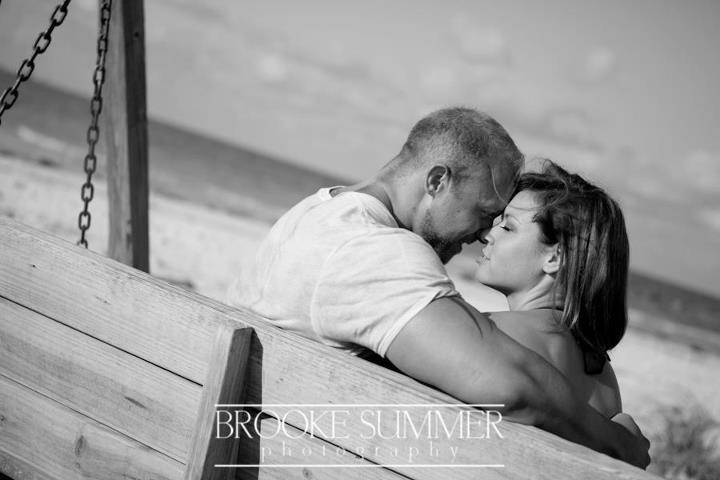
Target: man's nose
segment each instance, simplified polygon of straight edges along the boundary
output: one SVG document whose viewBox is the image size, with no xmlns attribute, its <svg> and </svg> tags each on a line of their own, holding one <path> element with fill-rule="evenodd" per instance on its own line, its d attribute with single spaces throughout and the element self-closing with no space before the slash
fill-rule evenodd
<svg viewBox="0 0 720 480">
<path fill-rule="evenodd" d="M 488 227 L 483 229 L 479 231 L 476 235 L 477 240 L 481 243 L 483 244 L 487 244 L 489 240 L 488 241 L 488 237 L 492 228 L 491 226 Z"/>
</svg>

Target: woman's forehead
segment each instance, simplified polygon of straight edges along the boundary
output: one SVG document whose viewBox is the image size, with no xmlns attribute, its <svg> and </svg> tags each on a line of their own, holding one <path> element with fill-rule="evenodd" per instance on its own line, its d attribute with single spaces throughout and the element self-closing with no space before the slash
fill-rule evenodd
<svg viewBox="0 0 720 480">
<path fill-rule="evenodd" d="M 514 196 L 506 207 L 505 212 L 517 217 L 532 216 L 536 211 L 538 207 L 538 204 L 534 194 L 529 191 L 526 190 L 519 192 Z"/>
</svg>

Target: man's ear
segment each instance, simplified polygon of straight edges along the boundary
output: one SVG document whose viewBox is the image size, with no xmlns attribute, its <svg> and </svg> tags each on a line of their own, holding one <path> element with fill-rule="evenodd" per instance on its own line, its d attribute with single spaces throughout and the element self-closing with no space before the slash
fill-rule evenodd
<svg viewBox="0 0 720 480">
<path fill-rule="evenodd" d="M 433 197 L 440 191 L 448 188 L 451 172 L 448 166 L 441 165 L 434 165 L 427 174 L 425 187 L 428 194 Z"/>
<path fill-rule="evenodd" d="M 543 270 L 546 274 L 551 275 L 555 275 L 559 270 L 561 263 L 563 254 L 559 244 L 555 244 L 547 247 L 547 252 L 543 266 Z"/>
</svg>

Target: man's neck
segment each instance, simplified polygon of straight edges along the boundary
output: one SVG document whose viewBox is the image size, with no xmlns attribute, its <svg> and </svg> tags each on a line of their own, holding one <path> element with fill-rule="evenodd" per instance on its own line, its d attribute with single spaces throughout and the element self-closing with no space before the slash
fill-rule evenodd
<svg viewBox="0 0 720 480">
<path fill-rule="evenodd" d="M 398 200 L 394 197 L 392 189 L 390 188 L 381 181 L 376 179 L 366 181 L 346 187 L 337 188 L 330 192 L 334 196 L 343 192 L 354 192 L 366 194 L 374 197 L 383 204 L 394 218 L 399 227 L 403 228 L 407 228 L 401 220 L 396 214 L 396 210 L 395 205 L 397 205 Z"/>
</svg>

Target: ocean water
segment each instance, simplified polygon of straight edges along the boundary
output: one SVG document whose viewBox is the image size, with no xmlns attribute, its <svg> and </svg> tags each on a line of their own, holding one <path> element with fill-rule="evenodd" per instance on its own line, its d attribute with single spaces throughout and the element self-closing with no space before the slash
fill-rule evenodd
<svg viewBox="0 0 720 480">
<path fill-rule="evenodd" d="M 151 121 L 149 129 L 150 147 L 150 189 L 166 196 L 180 198 L 242 216 L 261 220 L 270 224 L 293 204 L 323 186 L 348 184 L 349 180 L 310 170 L 257 151 L 233 145 L 162 122 Z M 47 166 L 78 172 L 78 189 L 82 181 L 82 161 L 85 149 L 85 134 L 89 120 L 88 100 L 36 82 L 29 82 L 23 86 L 22 96 L 13 109 L 6 114 L 0 127 L 0 152 L 29 159 Z M 660 318 L 720 332 L 720 298 L 635 269 L 631 273 L 629 285 L 629 306 Z M 478 254 L 478 246 L 467 246 L 461 255 L 472 258 Z M 8 83 L 12 78 L 9 73 L 0 71 L 0 84 Z M 98 176 L 106 175 L 102 157 L 98 167 Z M 467 257 L 464 264 L 472 264 Z"/>
<path fill-rule="evenodd" d="M 343 29 L 359 29 L 370 17 L 387 26 L 378 8 L 363 7 L 358 24 L 346 25 L 335 21 L 347 17 L 337 5 L 287 6 L 299 14 L 295 23 L 285 10 L 272 17 L 274 2 L 234 2 L 215 0 L 205 2 L 179 1 L 146 3 L 146 28 L 149 113 L 158 121 L 151 130 L 151 179 L 155 188 L 169 195 L 176 191 L 245 215 L 270 218 L 320 185 L 357 181 L 360 175 L 369 175 L 394 155 L 412 123 L 423 113 L 451 100 L 481 104 L 503 120 L 526 153 L 547 155 L 608 188 L 622 202 L 631 239 L 631 264 L 634 271 L 714 297 L 720 297 L 720 194 L 717 159 L 712 156 L 712 145 L 696 145 L 710 150 L 673 163 L 664 158 L 641 159 L 630 147 L 600 154 L 591 141 L 602 133 L 582 123 L 583 114 L 557 119 L 541 117 L 535 124 L 516 114 L 533 112 L 535 99 L 487 94 L 484 102 L 463 90 L 450 99 L 452 71 L 430 69 L 430 77 L 414 77 L 414 64 L 406 58 L 391 70 L 393 50 L 382 45 L 384 36 L 343 35 Z M 52 47 L 38 59 L 34 78 L 82 97 L 72 105 L 51 96 L 34 98 L 24 86 L 17 108 L 30 102 L 34 121 L 15 125 L 11 135 L 51 147 L 55 137 L 69 145 L 83 140 L 95 50 L 97 1 L 76 0 L 64 25 L 54 33 Z M 0 11 L 0 67 L 13 71 L 28 52 L 36 33 L 46 24 L 53 1 L 4 2 Z M 438 95 L 414 98 L 410 92 L 420 83 Z M 482 85 L 482 71 L 470 70 L 468 83 Z M 403 43 L 406 53 L 424 58 L 425 52 Z M 555 128 L 570 130 L 569 137 L 560 142 Z M 528 92 L 540 95 L 548 85 L 539 84 Z M 312 31 L 302 28 L 302 21 L 321 27 Z M 11 76 L 1 76 L 3 85 L 12 81 Z M 517 111 L 508 111 L 510 101 L 515 102 Z M 666 181 L 658 183 L 658 171 Z M 469 24 L 460 30 L 474 31 Z M 53 112 L 43 119 L 42 111 Z M 189 135 L 173 135 L 182 130 Z"/>
</svg>

